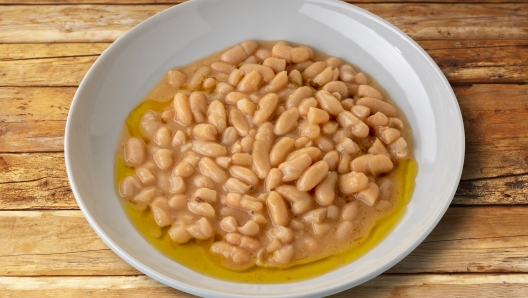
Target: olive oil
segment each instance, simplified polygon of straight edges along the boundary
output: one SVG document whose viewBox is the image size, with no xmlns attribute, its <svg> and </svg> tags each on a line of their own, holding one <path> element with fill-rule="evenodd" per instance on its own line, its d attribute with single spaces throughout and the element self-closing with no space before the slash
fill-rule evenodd
<svg viewBox="0 0 528 298">
<path fill-rule="evenodd" d="M 230 281 L 252 283 L 282 283 L 302 280 L 314 277 L 336 269 L 358 259 L 382 241 L 391 231 L 403 216 L 414 189 L 414 181 L 417 171 L 417 164 L 411 158 L 400 163 L 398 180 L 401 187 L 400 196 L 397 201 L 397 205 L 390 211 L 380 216 L 370 231 L 354 245 L 343 252 L 312 262 L 283 269 L 269 268 L 255 266 L 243 271 L 235 271 L 227 269 L 219 265 L 219 259 L 208 252 L 208 247 L 212 244 L 213 239 L 201 241 L 193 240 L 185 244 L 174 244 L 166 232 L 169 228 L 158 228 L 149 209 L 142 211 L 137 210 L 127 203 L 123 202 L 124 209 L 135 227 L 152 245 L 162 253 L 182 265 L 208 276 Z M 170 106 L 171 101 L 162 102 L 153 100 L 147 100 L 134 109 L 126 120 L 126 125 L 129 136 L 139 137 L 148 142 L 139 129 L 140 118 L 147 110 L 162 111 Z M 126 166 L 120 154 L 117 152 L 115 162 L 115 183 L 116 189 L 121 180 L 130 175 L 134 174 L 135 169 Z"/>
</svg>

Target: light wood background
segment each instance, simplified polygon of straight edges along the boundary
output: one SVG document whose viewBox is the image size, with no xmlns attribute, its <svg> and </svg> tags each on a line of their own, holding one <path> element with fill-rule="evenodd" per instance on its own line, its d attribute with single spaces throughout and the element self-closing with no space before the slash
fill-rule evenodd
<svg viewBox="0 0 528 298">
<path fill-rule="evenodd" d="M 64 164 L 63 143 L 66 118 L 75 91 L 86 72 L 99 56 L 116 38 L 146 18 L 183 1 L 172 0 L 0 0 L 0 297 L 122 297 L 192 297 L 187 294 L 167 287 L 141 274 L 119 258 L 98 238 L 79 210 L 69 186 Z M 362 285 L 333 297 L 528 297 L 528 142 L 528 1 L 467 0 L 463 4 L 453 0 L 440 3 L 434 0 L 366 0 L 353 3 L 380 16 L 400 28 L 419 43 L 439 65 L 453 87 L 463 114 L 466 136 L 466 159 L 461 181 L 452 204 L 441 222 L 416 250 L 386 273 Z"/>
</svg>

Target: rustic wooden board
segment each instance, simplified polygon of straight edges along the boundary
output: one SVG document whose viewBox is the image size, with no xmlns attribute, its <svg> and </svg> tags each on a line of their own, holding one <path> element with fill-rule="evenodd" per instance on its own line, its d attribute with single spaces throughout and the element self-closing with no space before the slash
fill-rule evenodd
<svg viewBox="0 0 528 298">
<path fill-rule="evenodd" d="M 55 42 L 111 42 L 135 25 L 158 12 L 168 8 L 173 5 L 64 5 L 42 6 L 17 5 L 13 6 L 1 6 L 0 11 L 3 17 L 0 21 L 0 43 Z M 466 4 L 415 4 L 411 3 L 397 4 L 384 3 L 382 4 L 358 4 L 358 6 L 374 13 L 390 22 L 415 39 L 526 39 L 528 35 L 528 7 L 524 4 L 518 3 L 482 4 L 478 5 Z"/>
<path fill-rule="evenodd" d="M 179 4 L 189 1 L 187 0 L 0 0 L 0 5 L 5 4 L 29 5 L 44 4 L 53 4 L 57 5 L 72 4 L 121 4 L 119 5 L 128 4 Z M 366 3 L 432 3 L 439 2 L 435 0 L 366 0 L 357 0 L 353 1 L 343 1 L 351 4 Z M 500 3 L 505 2 L 500 0 L 465 0 L 464 3 Z M 528 2 L 527 0 L 511 0 L 507 2 L 518 3 Z M 453 0 L 446 0 L 445 2 L 449 2 L 456 3 L 461 1 Z"/>
<path fill-rule="evenodd" d="M 448 79 L 453 84 L 484 83 L 528 83 L 528 41 L 494 40 L 475 41 L 467 40 L 455 40 L 443 41 L 434 40 L 419 42 L 440 67 Z M 0 86 L 78 86 L 86 73 L 98 56 L 108 47 L 109 43 L 66 43 L 62 44 L 0 44 Z"/>
<path fill-rule="evenodd" d="M 522 297 L 528 290 L 528 276 L 524 274 L 448 274 L 444 275 L 434 274 L 421 275 L 417 274 L 402 275 L 384 274 L 355 288 L 330 296 L 334 298 L 355 297 L 375 297 L 384 298 L 407 297 L 411 296 L 439 298 L 450 297 L 481 297 L 485 298 L 498 297 Z M 158 297 L 189 298 L 194 296 L 168 287 L 144 275 L 137 276 L 101 276 L 85 277 L 81 276 L 63 277 L 0 277 L 0 296 L 37 297 L 121 297 Z"/>
<path fill-rule="evenodd" d="M 406 258 L 388 271 L 392 273 L 430 273 L 481 272 L 485 273 L 528 272 L 528 260 L 525 253 L 528 248 L 528 207 L 495 207 L 451 207 L 439 224 L 420 246 Z M 108 249 L 87 223 L 80 211 L 0 211 L 0 235 L 4 236 L 0 244 L 0 276 L 108 275 L 135 275 L 140 274 Z"/>
</svg>

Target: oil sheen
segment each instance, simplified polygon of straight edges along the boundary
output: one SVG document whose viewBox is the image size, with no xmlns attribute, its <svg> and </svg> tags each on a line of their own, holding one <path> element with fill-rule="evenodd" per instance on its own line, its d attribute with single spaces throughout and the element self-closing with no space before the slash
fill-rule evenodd
<svg viewBox="0 0 528 298">
<path fill-rule="evenodd" d="M 405 213 L 407 204 L 411 197 L 414 187 L 414 181 L 417 171 L 417 164 L 412 158 L 400 163 L 396 176 L 396 181 L 400 187 L 398 202 L 391 211 L 385 213 L 377 219 L 371 230 L 366 233 L 363 237 L 355 240 L 353 245 L 342 252 L 317 261 L 282 269 L 260 267 L 256 266 L 243 271 L 235 271 L 227 269 L 219 265 L 220 260 L 208 252 L 208 248 L 212 243 L 214 239 L 199 241 L 193 240 L 185 244 L 173 244 L 167 232 L 168 228 L 158 228 L 149 209 L 140 212 L 122 200 L 122 203 L 125 211 L 136 229 L 157 249 L 163 254 L 181 264 L 198 272 L 212 277 L 230 281 L 250 283 L 279 283 L 303 280 L 317 276 L 338 268 L 359 258 L 378 244 L 388 235 Z M 148 142 L 150 141 L 141 134 L 139 127 L 140 118 L 147 110 L 161 111 L 170 106 L 171 100 L 165 101 L 147 100 L 142 103 L 131 112 L 125 123 L 128 136 L 140 137 Z M 125 165 L 120 154 L 117 152 L 115 160 L 115 185 L 117 190 L 119 182 L 127 176 L 134 174 L 134 169 Z"/>
</svg>

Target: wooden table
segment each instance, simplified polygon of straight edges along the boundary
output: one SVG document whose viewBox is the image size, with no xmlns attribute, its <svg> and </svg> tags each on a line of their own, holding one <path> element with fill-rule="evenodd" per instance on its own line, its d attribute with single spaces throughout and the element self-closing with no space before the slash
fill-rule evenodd
<svg viewBox="0 0 528 298">
<path fill-rule="evenodd" d="M 163 285 L 141 274 L 118 257 L 96 235 L 79 210 L 69 186 L 64 163 L 63 138 L 66 119 L 73 95 L 86 72 L 102 52 L 119 36 L 146 18 L 182 1 L 175 0 L 0 0 L 0 297 L 58 296 L 69 297 L 91 296 L 186 297 L 192 296 Z M 476 297 L 528 297 L 528 144 L 528 10 L 528 0 L 505 4 L 492 0 L 470 0 L 465 4 L 448 3 L 440 4 L 433 0 L 398 2 L 394 0 L 365 0 L 355 4 L 384 18 L 404 31 L 419 43 L 439 65 L 453 86 L 463 114 L 466 136 L 466 157 L 462 180 L 451 207 L 431 235 L 409 256 L 382 275 L 358 287 L 339 294 L 334 297 Z"/>
</svg>

